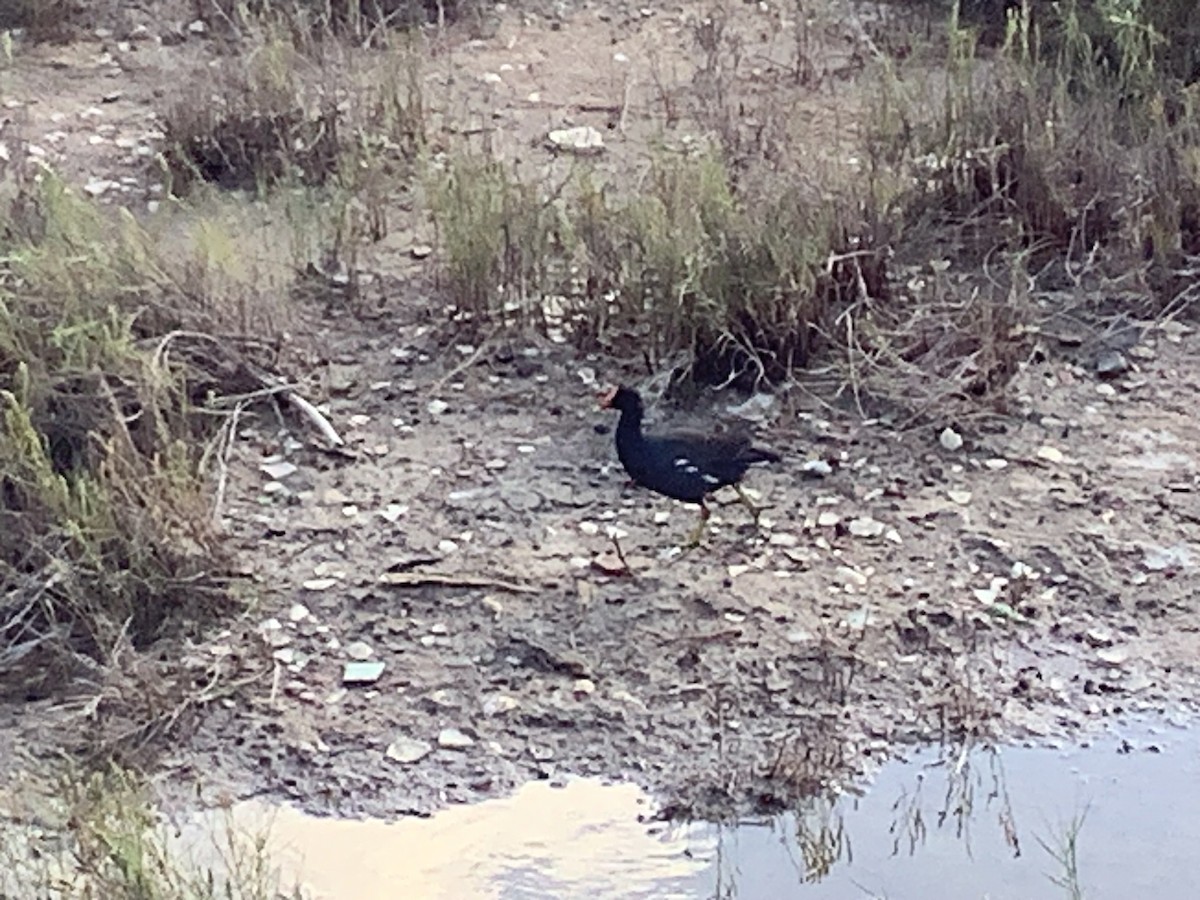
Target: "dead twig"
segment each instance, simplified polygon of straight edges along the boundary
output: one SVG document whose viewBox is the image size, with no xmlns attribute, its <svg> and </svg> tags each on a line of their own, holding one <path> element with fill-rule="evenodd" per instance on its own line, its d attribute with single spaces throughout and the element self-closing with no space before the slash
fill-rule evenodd
<svg viewBox="0 0 1200 900">
<path fill-rule="evenodd" d="M 246 402 L 241 402 L 234 408 L 231 417 L 226 425 L 227 435 L 223 450 L 217 457 L 219 468 L 212 517 L 214 527 L 220 530 L 222 510 L 228 479 L 228 464 L 236 436 L 239 418 Z"/>
<path fill-rule="evenodd" d="M 383 585 L 408 588 L 426 586 L 464 587 L 471 588 L 491 588 L 516 593 L 536 593 L 538 589 L 531 586 L 487 576 L 472 576 L 443 573 L 388 572 L 380 576 L 378 582 Z"/>
<path fill-rule="evenodd" d="M 285 391 L 280 393 L 281 397 L 292 405 L 301 415 L 309 420 L 329 443 L 336 447 L 344 446 L 344 441 L 328 420 L 312 403 L 293 391 Z"/>
</svg>

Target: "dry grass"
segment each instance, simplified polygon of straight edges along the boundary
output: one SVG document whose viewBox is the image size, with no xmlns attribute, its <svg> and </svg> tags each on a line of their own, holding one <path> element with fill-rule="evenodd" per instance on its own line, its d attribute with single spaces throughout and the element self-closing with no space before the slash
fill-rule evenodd
<svg viewBox="0 0 1200 900">
<path fill-rule="evenodd" d="M 0 0 L 0 29 L 21 29 L 31 41 L 53 41 L 66 39 L 71 33 L 85 7 L 83 0 Z"/>
<path fill-rule="evenodd" d="M 841 35 L 856 47 L 848 59 L 830 56 L 827 35 L 845 26 L 832 16 L 798 15 L 789 77 L 749 92 L 749 55 L 733 14 L 721 6 L 695 25 L 696 77 L 686 98 L 666 97 L 663 141 L 631 182 L 619 183 L 583 161 L 555 181 L 453 146 L 424 179 L 424 199 L 438 230 L 448 325 L 479 330 L 537 328 L 558 340 L 627 357 L 639 353 L 654 372 L 667 369 L 701 383 L 781 384 L 825 361 L 864 415 L 873 400 L 900 401 L 912 421 L 941 406 L 1004 411 L 1003 385 L 1034 350 L 1045 273 L 1060 270 L 1079 289 L 1119 281 L 1122 288 L 1181 292 L 1179 277 L 1200 244 L 1200 201 L 1193 96 L 1163 73 L 1178 68 L 1176 42 L 1164 42 L 1153 21 L 1094 15 L 1099 5 L 1066 6 L 1007 17 L 979 4 L 968 11 L 1002 28 L 998 48 L 981 56 L 978 33 L 954 18 L 930 41 L 910 17 Z M 275 21 L 275 39 L 259 40 L 256 58 L 268 77 L 238 75 L 228 106 L 242 105 L 236 116 L 214 111 L 203 121 L 172 111 L 165 117 L 182 169 L 219 183 L 337 185 L 346 208 L 363 206 L 364 179 L 345 175 L 378 169 L 379 153 L 364 165 L 353 149 L 381 129 L 330 99 L 346 94 L 336 77 L 304 75 L 307 60 L 329 60 L 336 31 L 302 37 L 277 23 L 313 13 L 299 5 L 280 20 L 274 7 L 241 24 L 243 33 Z M 812 110 L 793 111 L 806 90 L 853 76 L 863 100 L 847 108 L 838 147 L 818 147 L 807 135 Z M 410 181 L 419 174 L 423 110 L 412 90 L 397 104 L 406 137 L 398 142 Z M 327 238 L 340 261 L 356 268 L 351 248 L 384 232 L 376 225 Z M 699 135 L 688 143 L 677 138 L 681 121 Z M 366 200 L 375 223 L 387 201 Z M 859 158 L 856 166 L 837 165 L 839 155 Z M 179 103 L 194 118 L 194 98 Z"/>
<path fill-rule="evenodd" d="M 328 295 L 336 285 L 353 295 L 365 253 L 390 232 L 389 211 L 418 205 L 436 225 L 446 330 L 539 330 L 554 339 L 701 383 L 776 384 L 826 377 L 864 416 L 897 409 L 897 424 L 1004 411 L 1008 378 L 1037 351 L 1046 319 L 1100 294 L 1144 297 L 1149 314 L 1172 314 L 1192 302 L 1200 242 L 1200 118 L 1191 6 L 1164 2 L 1146 15 L 1094 16 L 1104 4 L 1037 6 L 1042 28 L 1025 15 L 1004 20 L 991 50 L 957 17 L 931 39 L 898 26 L 855 35 L 852 59 L 835 64 L 822 55 L 822 35 L 840 22 L 799 15 L 786 77 L 748 92 L 746 50 L 729 11 L 702 20 L 695 29 L 696 76 L 685 97 L 664 94 L 661 140 L 623 180 L 582 160 L 555 181 L 445 139 L 446 153 L 430 154 L 417 40 L 391 34 L 380 19 L 428 16 L 428 3 L 381 5 L 360 21 L 346 4 L 283 4 L 202 3 L 196 11 L 223 24 L 232 51 L 165 100 L 161 115 L 171 193 L 198 203 L 211 191 L 249 190 L 286 210 L 294 272 Z M 153 237 L 129 216 L 102 214 L 45 171 L 18 172 L 5 194 L 0 245 L 0 667 L 6 692 L 41 697 L 86 674 L 99 711 L 123 704 L 138 742 L 217 693 L 142 690 L 164 676 L 138 664 L 136 651 L 185 625 L 237 607 L 228 590 L 224 545 L 213 517 L 215 488 L 234 418 L 221 397 L 253 395 L 276 362 L 270 342 L 248 340 L 262 298 L 229 278 L 214 238 L 181 263 L 163 258 Z M 828 147 L 806 135 L 812 115 L 797 98 L 840 77 L 859 86 Z M 966 682 L 940 712 L 949 731 L 977 731 L 989 717 Z M 769 777 L 800 785 L 814 779 L 808 747 L 785 747 Z M 853 655 L 823 674 L 831 697 L 847 694 L 854 671 Z M 475 5 L 443 4 L 448 18 Z"/>
<path fill-rule="evenodd" d="M 156 811 L 151 791 L 134 772 L 110 766 L 89 773 L 67 764 L 40 781 L 29 776 L 13 794 L 15 805 L 0 823 L 0 896 L 50 900 L 282 900 L 301 895 L 284 887 L 267 853 L 268 834 L 244 833 L 230 817 L 208 837 L 212 845 L 187 848 Z"/>
<path fill-rule="evenodd" d="M 29 698 L 59 694 L 72 685 L 105 707 L 135 717 L 170 718 L 177 702 L 161 672 L 143 672 L 161 701 L 142 703 L 133 682 L 114 694 L 105 687 L 137 672 L 137 651 L 164 636 L 241 606 L 229 592 L 228 561 L 212 497 L 222 460 L 217 446 L 233 425 L 219 398 L 256 390 L 274 361 L 275 349 L 259 339 L 239 338 L 238 327 L 260 321 L 243 318 L 243 297 L 214 296 L 207 287 L 231 283 L 197 255 L 180 262 L 163 257 L 155 240 L 128 215 L 104 212 L 69 189 L 48 169 L 20 172 L 0 216 L 5 223 L 0 288 L 0 596 L 0 680 L 5 694 Z M 106 734 L 96 724 L 73 738 Z"/>
<path fill-rule="evenodd" d="M 425 25 L 445 26 L 460 23 L 476 28 L 481 27 L 494 3 L 483 0 L 193 0 L 193 9 L 196 16 L 224 34 L 239 36 L 254 32 L 266 18 L 286 19 L 296 35 L 333 34 L 360 42 L 382 38 L 389 29 L 410 29 Z"/>
</svg>

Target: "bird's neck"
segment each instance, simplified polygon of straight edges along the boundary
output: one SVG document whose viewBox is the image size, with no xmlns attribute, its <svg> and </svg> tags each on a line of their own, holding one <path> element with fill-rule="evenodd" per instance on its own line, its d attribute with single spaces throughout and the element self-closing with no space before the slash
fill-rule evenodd
<svg viewBox="0 0 1200 900">
<path fill-rule="evenodd" d="M 641 428 L 642 424 L 642 414 L 640 410 L 626 410 L 621 412 L 616 431 L 616 437 L 619 448 L 635 446 L 641 443 L 643 439 Z"/>
</svg>

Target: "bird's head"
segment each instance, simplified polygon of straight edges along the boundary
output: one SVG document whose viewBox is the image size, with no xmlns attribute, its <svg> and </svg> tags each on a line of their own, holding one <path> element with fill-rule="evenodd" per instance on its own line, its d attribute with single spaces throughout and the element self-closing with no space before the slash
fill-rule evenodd
<svg viewBox="0 0 1200 900">
<path fill-rule="evenodd" d="M 615 409 L 623 413 L 627 412 L 637 414 L 642 413 L 642 401 L 637 392 L 624 386 L 616 386 L 602 393 L 599 397 L 600 407 L 606 409 Z"/>
</svg>

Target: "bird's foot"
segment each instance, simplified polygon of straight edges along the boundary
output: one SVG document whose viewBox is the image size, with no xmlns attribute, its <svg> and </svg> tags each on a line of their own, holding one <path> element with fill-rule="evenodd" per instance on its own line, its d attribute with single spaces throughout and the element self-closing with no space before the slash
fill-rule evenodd
<svg viewBox="0 0 1200 900">
<path fill-rule="evenodd" d="M 771 508 L 770 505 L 762 504 L 764 505 L 755 504 L 745 493 L 740 485 L 734 485 L 735 489 L 738 495 L 739 502 L 748 509 L 753 517 L 755 526 L 758 526 L 762 513 Z"/>
<path fill-rule="evenodd" d="M 700 545 L 705 531 L 705 522 L 701 521 L 688 535 L 682 545 L 685 553 L 695 549 Z"/>
<path fill-rule="evenodd" d="M 696 525 L 689 534 L 683 545 L 685 553 L 699 546 L 706 529 L 710 513 L 706 505 L 701 502 L 700 509 L 700 518 Z"/>
</svg>

